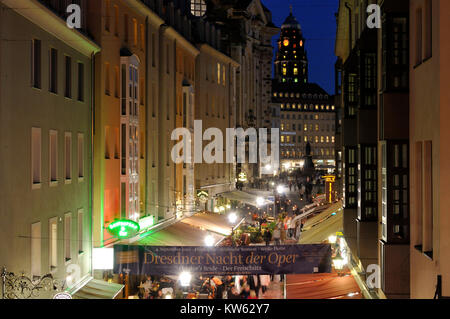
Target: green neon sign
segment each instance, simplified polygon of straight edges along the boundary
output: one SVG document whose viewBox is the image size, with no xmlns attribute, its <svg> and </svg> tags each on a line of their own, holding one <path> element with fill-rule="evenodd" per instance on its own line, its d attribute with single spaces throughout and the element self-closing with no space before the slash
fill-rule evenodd
<svg viewBox="0 0 450 319">
<path fill-rule="evenodd" d="M 140 228 L 139 224 L 131 220 L 116 220 L 108 225 L 107 228 L 108 232 L 113 236 L 117 238 L 124 239 L 133 237 L 139 232 Z"/>
</svg>

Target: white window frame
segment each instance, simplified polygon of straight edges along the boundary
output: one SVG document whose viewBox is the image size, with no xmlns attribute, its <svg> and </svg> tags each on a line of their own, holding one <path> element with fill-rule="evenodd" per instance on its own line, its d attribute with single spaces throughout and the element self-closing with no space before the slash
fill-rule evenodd
<svg viewBox="0 0 450 319">
<path fill-rule="evenodd" d="M 42 273 L 42 258 L 41 260 L 42 252 L 42 243 L 41 239 L 42 229 L 41 222 L 38 222 L 31 224 L 31 229 L 30 254 L 31 274 L 32 278 L 37 277 L 41 277 Z"/>
<path fill-rule="evenodd" d="M 72 215 L 69 211 L 68 213 L 64 214 L 64 260 L 66 265 L 70 263 L 72 259 Z M 69 247 L 66 246 L 68 245 Z"/>
<path fill-rule="evenodd" d="M 32 189 L 39 189 L 41 188 L 42 180 L 42 139 L 41 128 L 33 127 L 32 126 L 31 133 L 31 177 L 31 181 Z M 35 163 L 35 157 L 39 157 L 38 163 L 39 167 L 39 182 L 35 183 L 34 179 Z M 39 154 L 35 154 L 34 150 L 33 152 L 34 147 L 33 142 L 34 138 L 34 134 L 38 134 L 39 140 Z"/>
<path fill-rule="evenodd" d="M 72 160 L 72 133 L 70 132 L 65 132 L 64 139 L 64 176 L 65 184 L 71 184 L 73 175 L 72 167 L 73 169 Z M 67 178 L 67 154 L 67 144 L 66 139 L 70 137 L 69 162 L 69 168 L 70 178 Z"/>
<path fill-rule="evenodd" d="M 50 130 L 49 133 L 49 187 L 53 187 L 58 185 L 58 131 L 56 130 Z M 56 176 L 56 180 L 52 180 L 52 155 L 51 157 L 52 151 L 52 136 L 55 136 L 56 140 L 55 149 L 55 157 L 56 155 L 55 162 Z"/>
<path fill-rule="evenodd" d="M 58 266 L 58 222 L 57 217 L 52 217 L 54 218 L 49 219 L 49 224 L 48 233 L 49 243 L 48 247 L 49 251 L 48 257 L 49 255 L 49 269 L 51 273 L 55 273 Z M 53 237 L 52 228 L 53 223 L 56 227 L 56 238 Z M 53 252 L 55 252 L 55 255 L 53 255 Z"/>
<path fill-rule="evenodd" d="M 79 256 L 80 255 L 84 253 L 84 246 L 83 242 L 84 238 L 83 239 L 84 221 L 84 209 L 80 208 L 82 209 L 78 209 L 77 224 L 77 235 L 78 243 L 77 248 Z"/>
<path fill-rule="evenodd" d="M 79 183 L 84 181 L 85 173 L 85 150 L 84 141 L 85 143 L 84 134 L 82 133 L 78 133 L 77 140 L 77 174 Z"/>
</svg>

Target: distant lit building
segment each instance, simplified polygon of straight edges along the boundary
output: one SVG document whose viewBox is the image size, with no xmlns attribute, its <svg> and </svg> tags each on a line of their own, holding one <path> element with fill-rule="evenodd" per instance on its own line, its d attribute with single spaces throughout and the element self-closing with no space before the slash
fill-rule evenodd
<svg viewBox="0 0 450 319">
<path fill-rule="evenodd" d="M 306 144 L 310 143 L 314 163 L 317 169 L 335 169 L 335 112 L 334 97 L 330 95 L 317 84 L 308 82 L 308 62 L 305 47 L 305 42 L 300 25 L 291 12 L 281 27 L 281 33 L 278 42 L 278 50 L 275 62 L 275 77 L 272 82 L 272 107 L 280 109 L 280 162 L 282 170 L 288 170 L 292 168 L 298 168 L 302 166 L 305 153 Z"/>
</svg>

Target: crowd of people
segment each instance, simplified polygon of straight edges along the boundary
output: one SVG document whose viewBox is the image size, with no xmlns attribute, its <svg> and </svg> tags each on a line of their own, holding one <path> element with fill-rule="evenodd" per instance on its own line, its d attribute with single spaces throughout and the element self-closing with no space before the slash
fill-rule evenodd
<svg viewBox="0 0 450 319">
<path fill-rule="evenodd" d="M 238 275 L 234 276 L 229 275 L 225 276 L 214 276 L 208 277 L 202 276 L 198 276 L 194 278 L 188 287 L 182 287 L 178 280 L 167 277 L 155 276 L 145 276 L 145 278 L 138 287 L 139 290 L 138 295 L 138 299 L 170 299 L 174 298 L 199 299 L 258 299 L 263 298 L 265 293 L 267 292 L 272 281 L 279 282 L 283 280 L 281 275 Z"/>
<path fill-rule="evenodd" d="M 201 294 L 206 295 L 208 299 L 257 299 L 262 298 L 267 291 L 271 281 L 281 281 L 281 276 L 277 275 L 273 276 L 269 275 L 251 275 L 235 276 L 227 275 L 229 276 L 198 277 L 191 288 L 199 293 L 194 296 L 191 293 L 191 297 L 197 298 Z"/>
</svg>

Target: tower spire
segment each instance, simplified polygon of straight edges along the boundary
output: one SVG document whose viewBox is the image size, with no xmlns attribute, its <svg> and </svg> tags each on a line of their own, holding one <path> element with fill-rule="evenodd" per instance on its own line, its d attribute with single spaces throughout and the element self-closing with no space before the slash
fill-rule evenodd
<svg viewBox="0 0 450 319">
<path fill-rule="evenodd" d="M 290 11 L 291 16 L 293 13 L 293 8 L 292 4 L 289 5 Z"/>
</svg>

